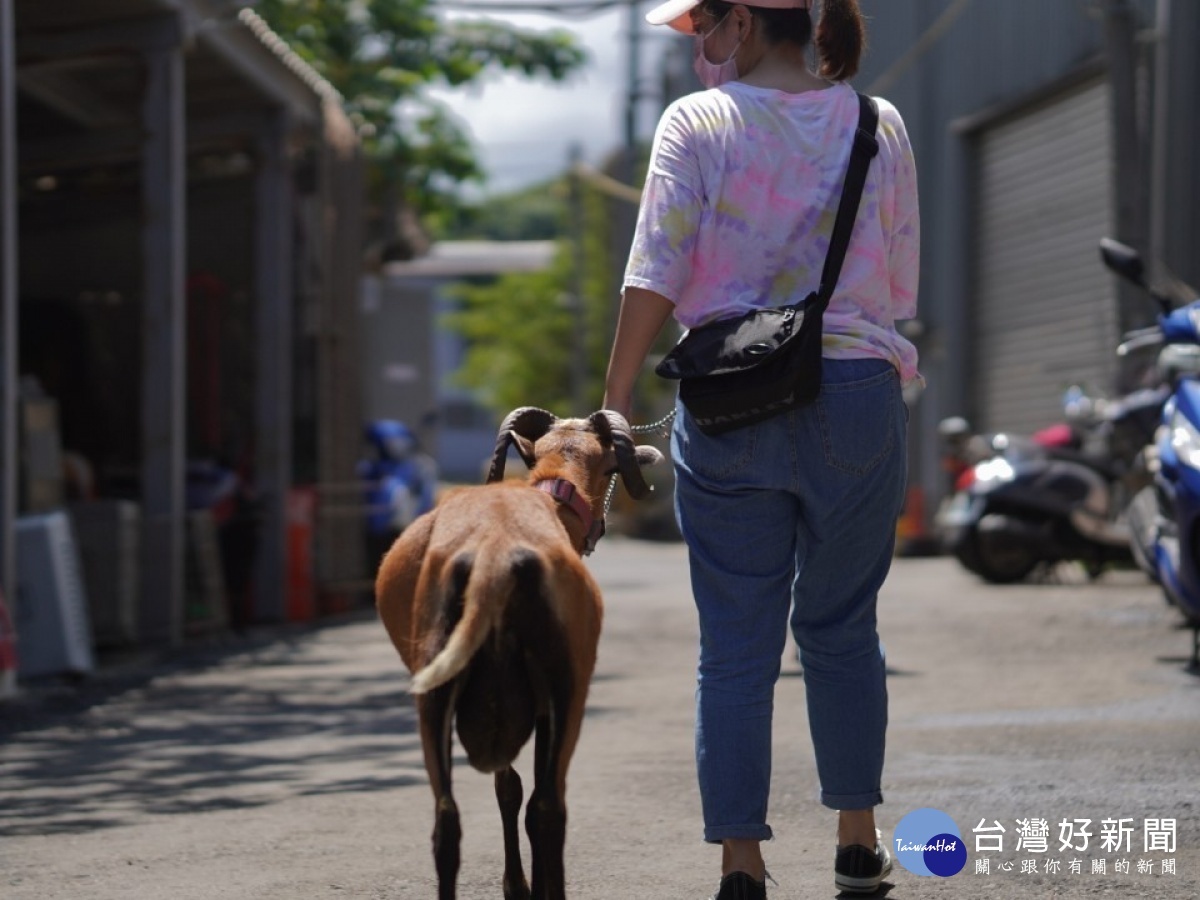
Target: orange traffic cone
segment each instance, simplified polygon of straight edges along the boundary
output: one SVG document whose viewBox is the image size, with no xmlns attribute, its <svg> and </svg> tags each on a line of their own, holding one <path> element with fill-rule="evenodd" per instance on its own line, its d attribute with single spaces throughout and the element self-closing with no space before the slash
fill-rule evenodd
<svg viewBox="0 0 1200 900">
<path fill-rule="evenodd" d="M 936 554 L 936 541 L 927 527 L 923 489 L 917 485 L 908 489 L 903 510 L 896 527 L 896 553 L 900 556 L 924 556 Z"/>
</svg>

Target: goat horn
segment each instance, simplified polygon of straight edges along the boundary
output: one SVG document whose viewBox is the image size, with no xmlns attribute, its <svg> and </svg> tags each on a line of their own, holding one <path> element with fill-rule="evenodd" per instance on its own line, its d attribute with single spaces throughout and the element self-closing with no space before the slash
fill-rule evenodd
<svg viewBox="0 0 1200 900">
<path fill-rule="evenodd" d="M 508 450 L 512 442 L 513 435 L 517 434 L 530 440 L 535 440 L 545 434 L 556 420 L 555 416 L 546 410 L 534 407 L 521 407 L 509 413 L 502 422 L 499 428 L 493 456 L 487 478 L 488 483 L 500 481 L 503 479 Z"/>
<path fill-rule="evenodd" d="M 631 427 L 622 415 L 612 410 L 599 410 L 590 417 L 591 422 L 601 436 L 609 439 L 612 443 L 616 457 L 618 470 L 629 494 L 636 499 L 646 496 L 650 491 L 636 459 L 636 450 Z"/>
</svg>

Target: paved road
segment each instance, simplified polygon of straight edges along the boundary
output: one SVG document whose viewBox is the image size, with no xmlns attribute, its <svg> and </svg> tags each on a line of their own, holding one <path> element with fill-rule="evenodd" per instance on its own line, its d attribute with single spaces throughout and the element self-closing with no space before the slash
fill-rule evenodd
<svg viewBox="0 0 1200 900">
<path fill-rule="evenodd" d="M 0 709 L 0 898 L 7 900 L 293 900 L 313 898 L 428 898 L 436 895 L 428 840 L 433 816 L 403 670 L 371 613 L 365 611 L 337 623 L 246 637 L 188 651 L 180 661 L 113 669 L 77 691 L 32 692 Z M 996 589 L 980 584 L 947 559 L 898 560 L 881 602 L 881 627 L 890 663 L 891 725 L 881 824 L 888 839 L 911 811 L 931 806 L 952 816 L 970 853 L 964 871 L 950 878 L 920 876 L 898 867 L 884 888 L 888 897 L 1196 898 L 1200 888 L 1200 679 L 1184 671 L 1190 636 L 1144 580 L 1132 573 L 1111 573 L 1092 585 L 1064 575 L 1057 582 Z M 589 561 L 606 593 L 607 613 L 599 666 L 569 787 L 568 878 L 574 900 L 698 900 L 712 893 L 720 854 L 702 842 L 691 758 L 695 631 L 681 546 L 609 538 Z M 773 842 L 766 847 L 774 898 L 832 898 L 832 814 L 818 806 L 798 667 L 787 657 L 777 695 Z M 490 780 L 460 765 L 455 783 L 465 828 L 461 898 L 499 897 L 500 839 Z M 1101 822 L 1126 819 L 1129 849 L 1103 851 Z M 1091 819 L 1089 849 L 1060 851 L 1060 821 L 1073 823 L 1066 836 L 1078 847 L 1075 819 Z M 1018 820 L 1048 823 L 1047 852 L 1037 852 L 1037 828 L 1021 851 L 1016 848 Z M 1003 851 L 992 850 L 997 832 L 973 832 L 979 824 L 1005 828 Z M 1175 824 L 1175 849 L 1165 852 L 1166 820 Z M 1154 851 L 1144 851 L 1148 819 Z"/>
</svg>

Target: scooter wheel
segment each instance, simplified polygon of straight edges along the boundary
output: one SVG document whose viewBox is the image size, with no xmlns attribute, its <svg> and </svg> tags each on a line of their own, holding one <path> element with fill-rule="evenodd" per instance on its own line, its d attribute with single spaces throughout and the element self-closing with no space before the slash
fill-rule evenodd
<svg viewBox="0 0 1200 900">
<path fill-rule="evenodd" d="M 1126 517 L 1131 533 L 1130 550 L 1136 564 L 1146 575 L 1151 582 L 1158 584 L 1159 580 L 1154 553 L 1154 545 L 1158 537 L 1158 530 L 1156 520 L 1158 512 L 1156 495 L 1154 487 L 1147 487 L 1138 492 L 1127 506 Z"/>
<path fill-rule="evenodd" d="M 971 563 L 968 567 L 987 582 L 994 584 L 1010 584 L 1022 581 L 1028 577 L 1038 563 L 1038 558 L 1026 549 L 1013 546 L 998 547 L 976 531 L 971 534 L 967 541 L 971 544 L 970 553 Z"/>
</svg>

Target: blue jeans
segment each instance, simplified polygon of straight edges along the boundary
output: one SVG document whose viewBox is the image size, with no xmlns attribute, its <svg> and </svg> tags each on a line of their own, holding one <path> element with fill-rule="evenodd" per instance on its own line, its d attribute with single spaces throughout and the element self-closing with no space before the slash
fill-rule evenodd
<svg viewBox="0 0 1200 900">
<path fill-rule="evenodd" d="M 700 625 L 696 736 L 696 754 L 706 841 L 771 838 L 767 815 L 770 781 L 773 702 L 789 621 L 803 664 L 809 722 L 823 804 L 834 809 L 867 809 L 880 803 L 887 710 L 885 668 L 876 627 L 876 598 L 889 570 L 905 488 L 907 415 L 896 370 L 883 360 L 825 360 L 821 395 L 814 404 L 720 436 L 703 435 L 680 403 L 671 439 L 676 475 L 676 516 L 689 551 L 691 579 Z"/>
</svg>

